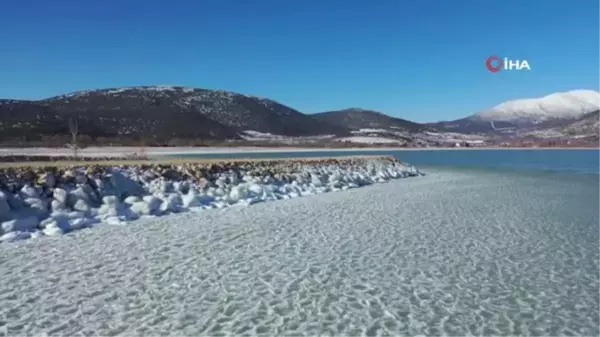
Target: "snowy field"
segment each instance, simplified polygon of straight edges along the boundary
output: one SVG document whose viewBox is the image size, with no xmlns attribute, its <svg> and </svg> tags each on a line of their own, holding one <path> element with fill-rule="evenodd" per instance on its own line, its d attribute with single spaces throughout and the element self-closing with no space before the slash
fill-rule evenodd
<svg viewBox="0 0 600 337">
<path fill-rule="evenodd" d="M 467 335 L 599 335 L 598 272 L 598 178 L 581 175 L 558 179 L 555 175 L 537 173 L 529 175 L 487 173 L 482 171 L 429 171 L 427 176 L 341 192 L 273 202 L 142 220 L 125 226 L 103 226 L 62 236 L 0 244 L 0 334 L 9 335 L 223 335 L 227 334 L 292 335 Z"/>
</svg>

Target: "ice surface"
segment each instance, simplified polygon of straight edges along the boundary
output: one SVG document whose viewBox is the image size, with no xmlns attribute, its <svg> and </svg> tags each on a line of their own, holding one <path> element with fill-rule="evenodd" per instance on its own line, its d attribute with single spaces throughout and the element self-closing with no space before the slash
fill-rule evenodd
<svg viewBox="0 0 600 337">
<path fill-rule="evenodd" d="M 559 178 L 550 174 L 523 175 L 476 172 L 428 171 L 425 177 L 401 180 L 347 191 L 259 204 L 247 208 L 233 207 L 140 220 L 127 226 L 104 226 L 55 238 L 32 239 L 0 246 L 0 334 L 19 335 L 45 333 L 53 335 L 220 335 L 224 334 L 295 335 L 527 335 L 598 335 L 598 177 L 576 176 Z"/>
</svg>

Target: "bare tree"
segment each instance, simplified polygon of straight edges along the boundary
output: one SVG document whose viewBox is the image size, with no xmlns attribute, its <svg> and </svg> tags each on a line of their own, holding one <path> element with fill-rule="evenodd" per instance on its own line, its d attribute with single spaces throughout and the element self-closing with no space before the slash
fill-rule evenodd
<svg viewBox="0 0 600 337">
<path fill-rule="evenodd" d="M 77 158 L 78 152 L 78 144 L 77 140 L 78 132 L 78 117 L 76 114 L 74 117 L 70 117 L 69 120 L 69 129 L 72 136 L 71 145 L 73 149 L 73 153 L 75 158 Z"/>
</svg>

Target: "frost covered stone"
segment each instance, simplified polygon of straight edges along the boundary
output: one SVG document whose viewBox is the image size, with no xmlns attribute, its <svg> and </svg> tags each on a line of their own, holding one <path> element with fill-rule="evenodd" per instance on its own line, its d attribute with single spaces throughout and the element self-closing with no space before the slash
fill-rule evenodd
<svg viewBox="0 0 600 337">
<path fill-rule="evenodd" d="M 124 203 L 131 205 L 142 200 L 140 197 L 136 196 L 127 196 L 129 197 L 125 198 Z"/>
<path fill-rule="evenodd" d="M 82 199 L 76 200 L 73 206 L 73 209 L 79 211 L 84 212 L 88 212 L 90 209 L 90 207 L 87 201 Z"/>
<path fill-rule="evenodd" d="M 176 194 L 170 194 L 162 203 L 160 207 L 160 211 L 165 212 L 178 212 L 183 202 L 180 196 Z"/>
<path fill-rule="evenodd" d="M 40 196 L 40 194 L 39 190 L 32 186 L 25 185 L 21 190 L 21 195 L 22 195 L 24 199 L 31 198 L 36 198 Z"/>
<path fill-rule="evenodd" d="M 30 217 L 11 220 L 1 223 L 2 233 L 6 233 L 16 231 L 24 232 L 27 231 L 32 231 L 36 229 L 39 223 L 38 218 L 34 216 L 30 216 Z"/>
<path fill-rule="evenodd" d="M 27 239 L 31 237 L 31 233 L 29 232 L 9 232 L 0 236 L 0 242 L 10 242 L 14 241 Z"/>
<path fill-rule="evenodd" d="M 126 177 L 120 172 L 113 171 L 109 176 L 109 180 L 116 193 L 116 195 L 119 199 L 123 199 L 128 196 L 140 196 L 145 194 L 144 189 L 139 184 L 132 180 Z"/>
<path fill-rule="evenodd" d="M 55 175 L 49 172 L 47 172 L 42 176 L 40 177 L 39 182 L 40 184 L 44 185 L 49 188 L 54 188 L 56 185 L 56 180 Z"/>
<path fill-rule="evenodd" d="M 62 204 L 66 204 L 68 195 L 66 191 L 64 189 L 60 188 L 55 188 L 53 191 L 53 196 L 55 200 Z"/>
<path fill-rule="evenodd" d="M 56 221 L 54 221 L 51 223 L 42 230 L 42 232 L 46 235 L 51 236 L 60 235 L 64 233 L 64 231 L 60 228 L 58 226 Z"/>
<path fill-rule="evenodd" d="M 8 202 L 6 194 L 4 192 L 0 191 L 0 219 L 1 219 L 6 216 L 8 216 L 9 211 L 10 213 L 10 208 Z"/>
<path fill-rule="evenodd" d="M 104 196 L 102 199 L 103 204 L 108 205 L 115 205 L 119 203 L 119 201 L 117 197 L 112 195 L 108 195 L 110 196 Z"/>
</svg>

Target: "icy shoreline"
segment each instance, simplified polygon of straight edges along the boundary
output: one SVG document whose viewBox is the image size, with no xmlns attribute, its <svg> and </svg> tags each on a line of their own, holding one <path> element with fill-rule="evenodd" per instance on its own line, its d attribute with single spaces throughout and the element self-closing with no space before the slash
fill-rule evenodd
<svg viewBox="0 0 600 337">
<path fill-rule="evenodd" d="M 154 217 L 176 213 L 240 205 L 245 206 L 256 203 L 350 189 L 400 178 L 422 175 L 418 170 L 395 159 L 387 158 L 359 158 L 267 161 L 208 164 L 190 163 L 174 165 L 151 163 L 140 165 L 105 166 L 89 164 L 63 168 L 9 168 L 0 170 L 0 242 L 20 240 L 50 235 L 58 235 L 100 224 L 124 224 L 141 218 Z"/>
</svg>

